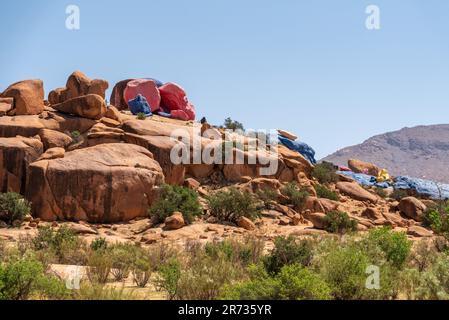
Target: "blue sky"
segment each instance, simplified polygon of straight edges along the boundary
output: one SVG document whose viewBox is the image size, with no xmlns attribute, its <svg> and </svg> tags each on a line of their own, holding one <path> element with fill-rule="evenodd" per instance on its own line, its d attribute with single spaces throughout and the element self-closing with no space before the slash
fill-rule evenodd
<svg viewBox="0 0 449 320">
<path fill-rule="evenodd" d="M 286 1 L 243 0 L 137 1 L 76 0 L 68 1 L 44 0 L 15 0 L 2 3 L 0 14 L 0 92 L 15 81 L 32 78 L 44 79 L 46 92 L 64 85 L 69 73 L 79 69 L 91 77 L 107 79 L 111 84 L 130 77 L 152 77 L 181 84 L 188 92 L 190 100 L 196 105 L 199 117 L 206 116 L 211 123 L 221 124 L 228 115 L 244 123 L 246 127 L 256 129 L 281 127 L 294 132 L 316 149 L 318 156 L 322 157 L 343 147 L 359 143 L 373 135 L 402 128 L 423 124 L 449 123 L 448 103 L 449 99 L 449 0 L 408 1 L 360 0 L 332 0 Z M 379 6 L 381 15 L 381 30 L 371 32 L 365 28 L 365 8 L 371 4 Z M 66 6 L 70 4 L 78 5 L 81 11 L 81 28 L 78 32 L 65 29 Z"/>
</svg>

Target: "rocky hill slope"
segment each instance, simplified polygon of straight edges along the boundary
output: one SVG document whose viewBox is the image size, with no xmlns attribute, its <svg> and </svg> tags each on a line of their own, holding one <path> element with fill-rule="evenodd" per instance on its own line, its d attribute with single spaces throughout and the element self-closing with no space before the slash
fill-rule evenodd
<svg viewBox="0 0 449 320">
<path fill-rule="evenodd" d="M 331 155 L 327 156 L 323 160 L 332 162 L 339 165 L 346 165 L 348 160 L 352 158 L 358 159 L 374 163 L 381 167 L 387 168 L 392 175 L 405 175 L 432 180 L 449 183 L 449 124 L 420 126 L 410 128 L 404 128 L 398 131 L 383 134 L 375 136 L 358 145 L 348 147 L 340 150 Z"/>
</svg>

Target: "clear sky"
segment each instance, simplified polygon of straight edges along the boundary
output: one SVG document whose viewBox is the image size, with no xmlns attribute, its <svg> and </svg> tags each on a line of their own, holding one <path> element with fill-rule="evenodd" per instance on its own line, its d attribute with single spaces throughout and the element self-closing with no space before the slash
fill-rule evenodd
<svg viewBox="0 0 449 320">
<path fill-rule="evenodd" d="M 316 149 L 319 158 L 343 147 L 359 143 L 373 135 L 420 124 L 449 123 L 449 0 L 311 0 L 307 1 L 295 0 L 201 0 L 177 1 L 129 0 L 125 1 L 85 0 L 58 1 L 54 0 L 2 0 L 0 12 L 0 92 L 15 81 L 39 77 L 45 81 L 46 94 L 52 89 L 64 85 L 69 73 L 79 69 L 91 77 L 107 79 L 112 87 L 117 81 L 131 77 L 152 77 L 181 84 L 188 92 L 190 100 L 196 105 L 199 117 L 206 116 L 211 123 L 221 124 L 228 115 L 244 123 L 246 127 L 256 129 L 281 127 L 294 132 Z M 365 28 L 366 8 L 370 3 L 380 7 L 381 30 L 372 31 Z M 65 28 L 66 8 L 70 4 L 78 5 L 81 11 L 80 30 L 72 31 Z"/>
</svg>

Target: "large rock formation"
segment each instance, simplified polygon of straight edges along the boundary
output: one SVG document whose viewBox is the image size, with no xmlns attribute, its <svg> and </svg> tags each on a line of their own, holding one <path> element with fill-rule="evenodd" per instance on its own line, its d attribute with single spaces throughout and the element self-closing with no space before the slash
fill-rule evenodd
<svg viewBox="0 0 449 320">
<path fill-rule="evenodd" d="M 106 104 L 104 100 L 101 96 L 94 94 L 86 95 L 70 99 L 58 104 L 52 105 L 53 108 L 64 113 L 71 114 L 82 117 L 95 120 L 99 120 L 105 115 L 106 111 Z"/>
<path fill-rule="evenodd" d="M 36 115 L 41 113 L 44 109 L 44 93 L 43 84 L 42 80 L 25 80 L 13 84 L 6 89 L 0 96 L 0 97 L 5 98 L 9 97 L 14 99 L 14 107 L 16 115 Z"/>
<path fill-rule="evenodd" d="M 0 138 L 0 192 L 12 192 L 23 193 L 25 190 L 27 173 L 29 164 L 39 158 L 43 152 L 43 146 L 40 140 L 22 137 L 16 137 L 14 138 Z"/>
<path fill-rule="evenodd" d="M 145 216 L 156 195 L 155 188 L 164 182 L 162 170 L 149 151 L 141 147 L 129 144 L 106 144 L 66 153 L 64 158 L 60 159 L 40 161 L 33 163 L 30 168 L 27 191 L 27 197 L 33 204 L 33 215 L 48 221 L 59 220 L 85 221 L 99 223 L 106 223 L 128 221 L 137 217 Z"/>
<path fill-rule="evenodd" d="M 76 71 L 70 75 L 67 81 L 66 87 L 53 90 L 49 94 L 48 99 L 51 105 L 59 104 L 71 99 L 91 94 L 95 94 L 100 96 L 105 100 L 105 92 L 109 86 L 108 81 L 99 79 L 92 80 L 80 71 Z"/>
</svg>

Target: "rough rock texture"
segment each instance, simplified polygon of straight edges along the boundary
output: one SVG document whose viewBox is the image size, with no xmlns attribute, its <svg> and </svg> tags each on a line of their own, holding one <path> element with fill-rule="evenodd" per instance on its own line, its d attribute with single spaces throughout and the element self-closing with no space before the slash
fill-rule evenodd
<svg viewBox="0 0 449 320">
<path fill-rule="evenodd" d="M 359 184 L 350 182 L 341 182 L 337 183 L 336 188 L 342 193 L 356 200 L 363 201 L 368 201 L 372 203 L 376 203 L 378 201 L 378 197 L 364 189 Z"/>
<path fill-rule="evenodd" d="M 313 224 L 314 228 L 319 229 L 325 229 L 327 226 L 326 218 L 326 214 L 322 213 L 307 213 L 303 215 L 305 216 L 304 217 Z"/>
<path fill-rule="evenodd" d="M 64 158 L 65 154 L 65 148 L 55 147 L 47 150 L 37 159 L 37 161 L 46 160 L 56 159 L 60 158 Z"/>
<path fill-rule="evenodd" d="M 237 225 L 242 228 L 249 231 L 256 229 L 256 227 L 254 223 L 249 219 L 245 217 L 240 217 L 237 222 Z"/>
<path fill-rule="evenodd" d="M 97 222 L 106 223 L 128 221 L 147 214 L 147 210 L 155 198 L 155 188 L 164 182 L 162 170 L 157 162 L 153 160 L 152 155 L 149 151 L 139 146 L 124 144 L 107 144 L 74 151 L 65 154 L 65 158 L 46 161 L 35 162 L 30 167 L 27 193 L 27 197 L 33 204 L 33 215 L 47 221 L 62 220 Z"/>
<path fill-rule="evenodd" d="M 44 144 L 44 148 L 45 150 L 56 147 L 65 148 L 73 142 L 73 139 L 69 136 L 65 134 L 58 131 L 46 129 L 43 129 L 39 131 L 39 135 L 43 144 Z"/>
<path fill-rule="evenodd" d="M 35 161 L 43 152 L 43 146 L 40 140 L 22 137 L 16 137 L 14 138 L 0 138 L 0 192 L 10 192 L 25 193 L 26 179 L 29 164 Z"/>
<path fill-rule="evenodd" d="M 49 102 L 53 105 L 62 103 L 66 101 L 74 98 L 91 94 L 95 94 L 100 96 L 105 100 L 105 92 L 109 86 L 108 82 L 104 80 L 98 79 L 92 80 L 80 71 L 76 71 L 71 75 L 69 77 L 65 88 L 59 88 L 50 92 L 48 98 Z"/>
<path fill-rule="evenodd" d="M 176 230 L 180 229 L 185 226 L 185 221 L 183 217 L 183 214 L 179 212 L 175 212 L 172 216 L 166 218 L 165 221 L 165 229 L 168 230 Z"/>
<path fill-rule="evenodd" d="M 128 79 L 119 82 L 114 86 L 110 99 L 110 103 L 114 106 L 119 110 L 128 110 L 128 106 L 123 96 L 124 90 L 129 82 L 133 80 L 134 79 Z"/>
<path fill-rule="evenodd" d="M 370 175 L 375 176 L 377 177 L 381 169 L 375 165 L 371 163 L 355 159 L 351 159 L 348 161 L 348 165 L 351 170 L 357 173 L 362 173 Z"/>
<path fill-rule="evenodd" d="M 387 133 L 373 137 L 358 145 L 345 148 L 323 159 L 339 165 L 345 165 L 349 159 L 355 158 L 374 163 L 383 168 L 387 168 L 391 174 L 395 176 L 404 175 L 449 183 L 449 146 L 449 124 L 440 125 L 420 126 L 410 128 L 405 128 L 398 131 Z"/>
<path fill-rule="evenodd" d="M 408 229 L 407 234 L 412 236 L 419 237 L 431 237 L 433 236 L 433 232 L 422 227 L 418 226 L 413 226 L 409 228 Z"/>
<path fill-rule="evenodd" d="M 424 213 L 427 209 L 427 207 L 419 200 L 413 197 L 408 197 L 401 199 L 401 200 L 398 206 L 398 207 L 401 213 L 402 213 L 409 218 L 414 219 L 414 220 L 419 222 L 423 221 L 424 217 Z"/>
<path fill-rule="evenodd" d="M 13 109 L 14 99 L 12 98 L 0 98 L 0 116 L 3 116 Z"/>
<path fill-rule="evenodd" d="M 45 128 L 45 126 L 40 120 L 38 116 L 16 116 L 12 117 L 4 116 L 0 118 L 0 137 L 6 137 L 6 138 L 19 136 L 30 137 L 37 135 L 41 129 Z"/>
<path fill-rule="evenodd" d="M 43 84 L 42 80 L 25 80 L 13 84 L 6 89 L 0 96 L 0 97 L 5 98 L 9 97 L 14 99 L 14 107 L 16 115 L 36 115 L 41 113 L 44 109 L 44 93 Z"/>
<path fill-rule="evenodd" d="M 53 108 L 61 112 L 78 116 L 90 119 L 97 120 L 101 119 L 106 113 L 106 104 L 104 100 L 101 96 L 94 94 L 90 94 L 88 95 L 82 96 L 71 99 L 58 104 L 52 105 Z"/>
</svg>

